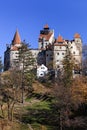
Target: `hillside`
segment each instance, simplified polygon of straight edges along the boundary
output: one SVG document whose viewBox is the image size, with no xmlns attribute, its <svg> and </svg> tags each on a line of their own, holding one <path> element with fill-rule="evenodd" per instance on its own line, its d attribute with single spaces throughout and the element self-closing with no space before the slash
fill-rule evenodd
<svg viewBox="0 0 87 130">
<path fill-rule="evenodd" d="M 33 84 L 33 89 L 34 89 L 33 93 L 29 94 L 29 97 L 25 99 L 25 100 L 24 104 L 18 103 L 15 105 L 14 112 L 14 118 L 13 122 L 8 122 L 8 120 L 5 120 L 1 119 L 0 124 L 0 128 L 1 128 L 0 130 L 27 130 L 46 130 L 48 126 L 43 125 L 45 124 L 39 123 L 42 122 L 43 122 L 41 118 L 40 120 L 41 117 L 38 117 L 42 115 L 43 117 L 43 112 L 47 111 L 46 112 L 46 114 L 44 113 L 46 117 L 46 115 L 47 113 L 50 109 L 50 100 L 49 102 L 50 97 L 46 94 L 50 92 L 50 88 L 45 87 L 45 86 L 37 81 L 36 80 Z M 47 117 L 42 118 L 44 119 L 48 118 Z M 39 120 L 40 122 L 38 122 Z M 46 111 L 43 111 L 44 110 Z M 37 115 L 39 116 L 36 116 Z"/>
</svg>

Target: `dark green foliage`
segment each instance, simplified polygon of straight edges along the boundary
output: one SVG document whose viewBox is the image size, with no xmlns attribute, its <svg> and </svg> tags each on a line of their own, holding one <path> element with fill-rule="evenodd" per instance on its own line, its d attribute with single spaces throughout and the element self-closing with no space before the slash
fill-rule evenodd
<svg viewBox="0 0 87 130">
<path fill-rule="evenodd" d="M 0 88 L 1 86 L 1 74 L 3 67 L 1 57 L 0 58 Z"/>
<path fill-rule="evenodd" d="M 72 55 L 70 53 L 68 56 L 67 54 L 64 58 L 63 63 L 63 80 L 62 78 L 63 82 L 63 85 L 66 87 L 70 87 L 72 85 L 73 75 L 74 63 L 72 59 Z"/>
<path fill-rule="evenodd" d="M 19 56 L 18 61 L 19 67 L 18 67 L 21 73 L 21 81 L 22 95 L 22 102 L 24 102 L 24 92 L 27 88 L 28 89 L 30 90 L 32 87 L 32 83 L 35 77 L 34 73 L 33 72 L 35 60 L 34 60 L 31 50 L 29 49 L 29 45 L 24 42 L 25 43 L 21 43 L 21 47 L 19 49 Z"/>
<path fill-rule="evenodd" d="M 2 61 L 0 56 L 0 74 L 2 72 L 3 66 Z"/>
</svg>

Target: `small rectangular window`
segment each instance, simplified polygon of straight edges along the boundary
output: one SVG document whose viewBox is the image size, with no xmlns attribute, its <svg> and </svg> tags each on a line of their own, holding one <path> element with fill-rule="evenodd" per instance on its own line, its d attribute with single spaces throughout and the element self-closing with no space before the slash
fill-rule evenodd
<svg viewBox="0 0 87 130">
<path fill-rule="evenodd" d="M 72 53 L 75 54 L 75 52 Z"/>
<path fill-rule="evenodd" d="M 62 49 L 61 45 L 60 48 L 61 49 Z"/>
</svg>

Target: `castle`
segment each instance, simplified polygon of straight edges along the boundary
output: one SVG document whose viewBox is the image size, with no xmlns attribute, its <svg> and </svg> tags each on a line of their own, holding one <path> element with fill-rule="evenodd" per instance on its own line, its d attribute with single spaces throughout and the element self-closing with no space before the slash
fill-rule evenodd
<svg viewBox="0 0 87 130">
<path fill-rule="evenodd" d="M 65 56 L 70 52 L 73 58 L 75 65 L 78 66 L 79 70 L 81 70 L 82 64 L 82 41 L 80 36 L 77 32 L 74 36 L 74 38 L 73 40 L 69 40 L 63 39 L 63 38 L 60 34 L 56 39 L 54 36 L 54 30 L 51 30 L 47 24 L 46 24 L 40 32 L 38 39 L 38 49 L 31 49 L 33 56 L 36 60 L 36 65 L 37 67 L 43 64 L 47 67 L 49 68 L 47 69 L 52 69 L 57 70 L 62 68 L 63 66 L 62 62 Z M 14 61 L 14 60 L 18 58 L 18 48 L 21 47 L 21 39 L 17 29 L 11 44 L 10 46 L 7 46 L 6 51 L 4 53 L 4 70 L 7 70 L 15 66 Z"/>
</svg>

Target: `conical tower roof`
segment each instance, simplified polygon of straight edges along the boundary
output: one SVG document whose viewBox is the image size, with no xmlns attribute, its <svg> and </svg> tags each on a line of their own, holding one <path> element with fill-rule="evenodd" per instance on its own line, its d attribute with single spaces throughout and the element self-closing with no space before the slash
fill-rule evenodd
<svg viewBox="0 0 87 130">
<path fill-rule="evenodd" d="M 13 45 L 18 44 L 22 43 L 21 42 L 21 40 L 18 30 L 16 30 L 14 37 L 12 41 L 12 43 Z"/>
<path fill-rule="evenodd" d="M 61 42 L 62 43 L 64 41 L 62 37 L 62 36 L 59 35 L 57 39 L 57 42 Z"/>
<path fill-rule="evenodd" d="M 77 32 L 74 36 L 74 38 L 80 38 L 80 36 Z"/>
<path fill-rule="evenodd" d="M 48 24 L 45 24 L 44 29 L 49 29 L 49 28 Z"/>
</svg>

